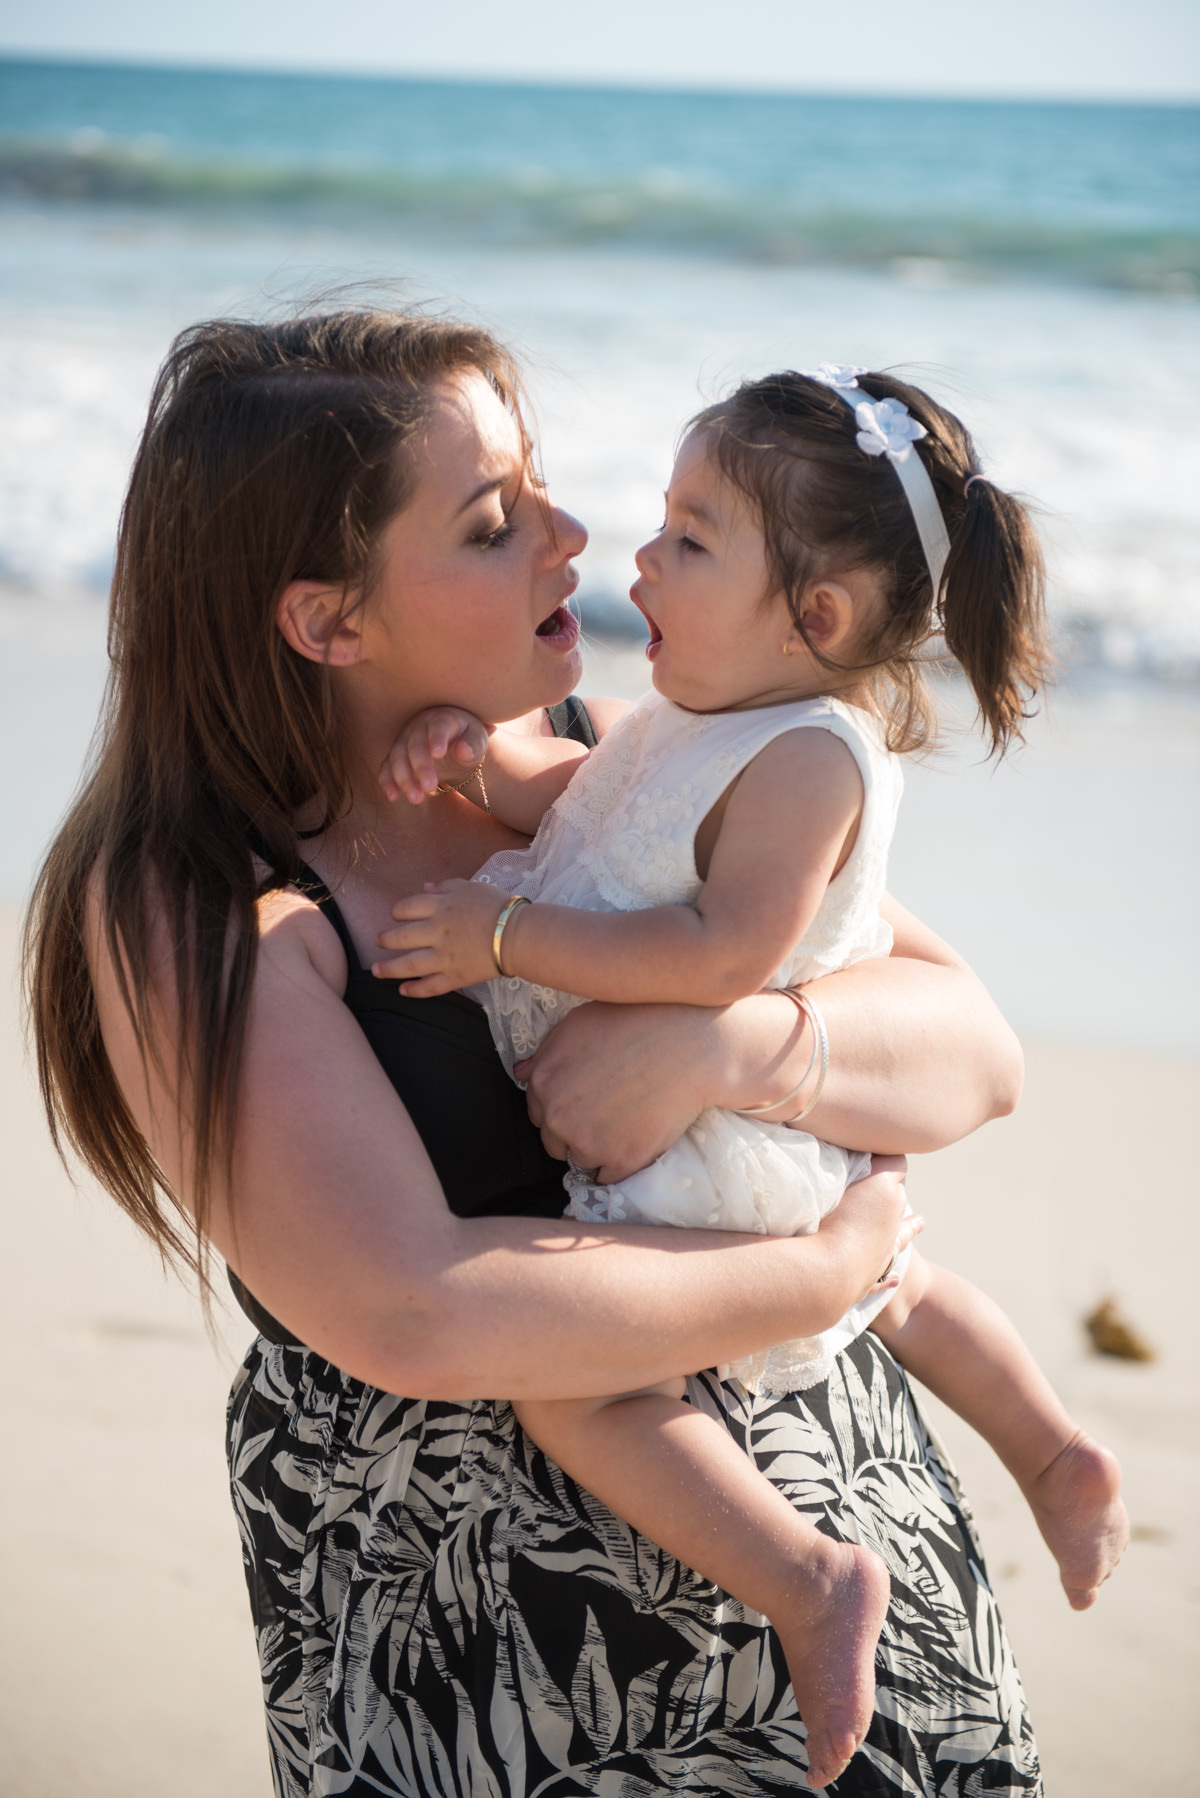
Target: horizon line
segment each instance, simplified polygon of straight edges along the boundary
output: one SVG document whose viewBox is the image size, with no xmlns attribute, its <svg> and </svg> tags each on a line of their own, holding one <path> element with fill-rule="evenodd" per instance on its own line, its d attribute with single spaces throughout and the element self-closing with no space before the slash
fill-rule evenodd
<svg viewBox="0 0 1200 1798">
<path fill-rule="evenodd" d="M 16 48 L 0 44 L 0 65 L 32 65 L 226 76 L 269 76 L 317 81 L 335 79 L 380 83 L 394 81 L 451 87 L 514 88 L 554 88 L 617 94 L 738 98 L 745 97 L 1030 105 L 1162 107 L 1184 109 L 1200 108 L 1200 89 L 1183 93 L 1120 92 L 1098 89 L 1094 92 L 965 88 L 949 89 L 899 89 L 892 87 L 781 86 L 754 82 L 720 85 L 700 80 L 673 82 L 539 72 L 494 74 L 484 71 L 466 73 L 436 69 L 337 67 L 255 61 L 214 61 L 209 58 L 172 58 L 166 54 Z"/>
</svg>

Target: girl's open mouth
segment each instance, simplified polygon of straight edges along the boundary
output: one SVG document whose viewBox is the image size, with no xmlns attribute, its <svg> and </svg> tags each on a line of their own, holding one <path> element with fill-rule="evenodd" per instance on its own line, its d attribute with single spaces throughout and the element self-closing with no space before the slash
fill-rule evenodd
<svg viewBox="0 0 1200 1798">
<path fill-rule="evenodd" d="M 574 646 L 580 635 L 579 621 L 566 604 L 562 603 L 538 626 L 535 635 L 542 641 L 558 649 L 568 649 Z"/>
<path fill-rule="evenodd" d="M 638 590 L 640 583 L 635 583 L 630 592 L 630 599 L 644 617 L 649 634 L 649 639 L 645 647 L 646 658 L 653 660 L 662 642 L 662 633 L 642 602 Z"/>
</svg>

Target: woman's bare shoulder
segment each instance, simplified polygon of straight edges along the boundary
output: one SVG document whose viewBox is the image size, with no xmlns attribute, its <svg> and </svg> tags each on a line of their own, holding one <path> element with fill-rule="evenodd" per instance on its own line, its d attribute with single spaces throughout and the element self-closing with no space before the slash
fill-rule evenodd
<svg viewBox="0 0 1200 1798">
<path fill-rule="evenodd" d="M 182 1166 L 176 1127 L 180 1083 L 188 1080 L 179 1059 L 180 1015 L 173 934 L 165 910 L 149 896 L 145 945 L 146 963 L 143 991 L 134 994 L 128 965 L 120 968 L 121 944 L 114 946 L 105 927 L 105 899 L 102 870 L 95 870 L 89 883 L 85 916 L 85 944 L 101 1033 L 110 1067 L 139 1128 L 164 1166 L 178 1173 Z M 274 1015 L 285 1027 L 289 1018 L 312 1015 L 314 1007 L 325 1017 L 324 1030 L 336 1025 L 347 978 L 346 958 L 335 931 L 313 903 L 294 890 L 271 893 L 259 902 L 259 943 L 253 1005 L 261 1021 Z"/>
<path fill-rule="evenodd" d="M 345 952 L 335 930 L 314 902 L 292 887 L 267 893 L 257 903 L 260 955 L 286 966 L 297 956 L 304 955 L 314 971 L 340 999 L 345 990 L 348 974 Z"/>
<path fill-rule="evenodd" d="M 303 961 L 337 997 L 344 992 L 348 973 L 345 953 L 335 931 L 314 902 L 292 887 L 270 891 L 257 902 L 258 943 L 267 967 L 280 970 Z M 102 1019 L 110 998 L 119 993 L 121 985 L 104 922 L 105 900 L 102 868 L 96 867 L 89 878 L 85 917 L 85 936 L 89 964 Z M 157 1006 L 171 1006 L 174 986 L 174 940 L 169 920 L 150 894 L 147 909 L 147 939 L 150 980 Z"/>
</svg>

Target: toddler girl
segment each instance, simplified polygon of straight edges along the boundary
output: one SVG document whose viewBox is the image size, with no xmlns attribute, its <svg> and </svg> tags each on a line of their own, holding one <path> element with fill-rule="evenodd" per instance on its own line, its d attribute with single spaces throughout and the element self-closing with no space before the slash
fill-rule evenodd
<svg viewBox="0 0 1200 1798">
<path fill-rule="evenodd" d="M 898 754 L 927 742 L 933 726 L 920 671 L 922 651 L 938 635 L 965 670 L 995 751 L 1021 732 L 1024 698 L 1044 676 L 1040 552 L 1024 509 L 982 476 L 964 426 L 917 388 L 857 368 L 830 368 L 751 382 L 692 421 L 673 470 L 663 530 L 639 552 L 632 598 L 648 619 L 654 688 L 590 753 L 544 744 L 558 796 L 528 849 L 495 856 L 472 882 L 450 881 L 397 904 L 376 970 L 419 998 L 476 982 L 510 1071 L 582 999 L 720 1005 L 769 987 L 790 993 L 812 1053 L 798 1086 L 748 1113 L 708 1111 L 652 1166 L 608 1186 L 574 1165 L 567 1177 L 572 1217 L 788 1235 L 813 1230 L 870 1162 L 796 1128 L 817 1102 L 830 1052 L 819 1010 L 801 983 L 891 948 L 879 910 L 900 787 Z M 520 1424 L 569 1474 L 669 1552 L 770 1618 L 782 1643 L 806 1734 L 811 1784 L 833 1780 L 861 1742 L 872 1711 L 874 1648 L 888 1607 L 888 1572 L 870 1548 L 828 1538 L 753 1467 L 722 1428 L 684 1401 L 684 1377 L 632 1394 L 516 1405 Z M 817 1338 L 775 1346 L 720 1371 L 762 1391 L 791 1391 L 828 1377 L 835 1351 L 870 1323 L 907 1367 L 984 1433 L 1019 1480 L 1058 1563 L 1071 1604 L 1085 1609 L 1120 1555 L 1127 1533 L 1114 1458 L 1076 1430 L 1005 1317 L 977 1290 L 905 1249 L 867 1295 Z M 385 769 L 385 789 L 420 800 L 440 781 L 519 825 L 531 745 L 445 707 L 415 720 Z"/>
</svg>

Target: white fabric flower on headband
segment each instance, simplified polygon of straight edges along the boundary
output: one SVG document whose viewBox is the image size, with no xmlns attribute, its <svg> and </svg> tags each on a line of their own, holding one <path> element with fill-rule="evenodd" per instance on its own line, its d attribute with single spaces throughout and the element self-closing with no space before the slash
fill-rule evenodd
<svg viewBox="0 0 1200 1798">
<path fill-rule="evenodd" d="M 911 455 L 912 444 L 928 434 L 926 428 L 913 418 L 904 403 L 890 398 L 875 400 L 857 386 L 857 376 L 868 371 L 855 366 L 822 364 L 820 370 L 801 372 L 832 389 L 855 415 L 858 447 L 871 457 L 886 456 L 892 462 L 907 499 L 925 558 L 935 599 L 939 597 L 950 546 L 946 524 L 930 476 L 920 458 Z"/>
<path fill-rule="evenodd" d="M 857 386 L 857 376 L 868 371 L 864 366 L 854 365 L 839 365 L 822 363 L 816 371 L 801 371 L 813 380 L 840 391 Z"/>
<path fill-rule="evenodd" d="M 875 400 L 865 397 L 854 408 L 858 430 L 856 440 L 859 448 L 869 455 L 876 457 L 886 454 L 893 463 L 903 463 L 909 457 L 913 443 L 927 435 L 926 428 L 912 417 L 903 403 L 890 398 Z"/>
</svg>

